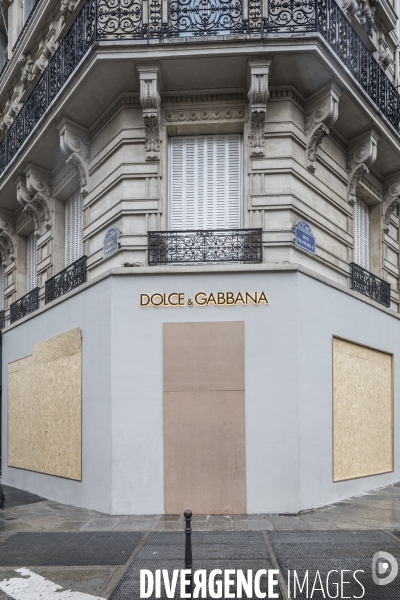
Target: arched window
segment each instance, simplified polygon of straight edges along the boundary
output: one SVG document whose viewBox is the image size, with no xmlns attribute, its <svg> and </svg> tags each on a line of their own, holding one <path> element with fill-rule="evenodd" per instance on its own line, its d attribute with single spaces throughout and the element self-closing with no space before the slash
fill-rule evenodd
<svg viewBox="0 0 400 600">
<path fill-rule="evenodd" d="M 66 201 L 65 214 L 65 266 L 69 266 L 71 264 L 83 255 L 83 236 L 82 232 L 83 224 L 82 212 L 83 206 L 81 192 L 77 192 Z"/>
</svg>

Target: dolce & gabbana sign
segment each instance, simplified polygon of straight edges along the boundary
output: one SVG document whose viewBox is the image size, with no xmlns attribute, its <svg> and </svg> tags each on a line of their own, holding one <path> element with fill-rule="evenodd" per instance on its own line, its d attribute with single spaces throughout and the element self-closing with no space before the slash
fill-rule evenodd
<svg viewBox="0 0 400 600">
<path fill-rule="evenodd" d="M 212 305 L 217 306 L 232 306 L 253 304 L 257 306 L 262 304 L 269 305 L 268 298 L 262 290 L 261 292 L 240 292 L 236 293 L 230 292 L 197 292 L 193 297 L 186 300 L 185 293 L 181 292 L 174 292 L 167 294 L 166 293 L 140 294 L 140 307 L 144 308 L 149 307 L 170 307 L 181 308 L 187 306 L 191 307 L 196 306 L 203 307 Z"/>
</svg>

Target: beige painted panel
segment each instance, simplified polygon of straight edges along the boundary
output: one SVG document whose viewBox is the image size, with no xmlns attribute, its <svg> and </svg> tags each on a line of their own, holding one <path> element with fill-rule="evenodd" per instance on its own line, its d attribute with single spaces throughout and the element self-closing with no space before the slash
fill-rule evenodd
<svg viewBox="0 0 400 600">
<path fill-rule="evenodd" d="M 209 323 L 164 323 L 164 391 L 230 390 L 244 390 L 244 322 L 213 322 Z"/>
<path fill-rule="evenodd" d="M 166 514 L 177 514 L 188 508 L 199 514 L 246 513 L 244 369 L 244 322 L 220 322 L 216 323 L 170 323 L 164 325 L 164 454 L 165 510 Z"/>
<path fill-rule="evenodd" d="M 392 355 L 339 339 L 333 338 L 333 410 L 334 482 L 393 471 L 393 392 Z"/>
<path fill-rule="evenodd" d="M 33 356 L 8 364 L 8 466 L 15 467 L 81 481 L 81 338 L 79 328 L 71 331 L 34 346 Z"/>
<path fill-rule="evenodd" d="M 220 391 L 199 391 L 197 392 L 165 392 L 164 397 L 165 480 L 165 513 L 170 514 L 181 514 L 187 507 L 199 514 L 246 514 L 245 459 L 244 402 L 244 392 Z"/>
</svg>

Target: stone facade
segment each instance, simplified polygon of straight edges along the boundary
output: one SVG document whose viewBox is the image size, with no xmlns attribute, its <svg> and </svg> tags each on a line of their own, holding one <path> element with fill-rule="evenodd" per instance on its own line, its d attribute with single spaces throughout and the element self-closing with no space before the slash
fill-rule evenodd
<svg viewBox="0 0 400 600">
<path fill-rule="evenodd" d="M 65 267 L 65 201 L 78 190 L 83 198 L 83 246 L 89 280 L 116 266 L 147 266 L 148 232 L 170 230 L 169 141 L 173 135 L 242 134 L 242 228 L 262 228 L 264 263 L 296 263 L 349 288 L 353 246 L 353 211 L 358 197 L 370 208 L 369 271 L 391 285 L 391 309 L 399 313 L 399 238 L 400 136 L 351 77 L 341 61 L 316 34 L 306 34 L 301 43 L 295 37 L 272 34 L 261 37 L 229 34 L 199 37 L 179 35 L 164 41 L 122 40 L 117 44 L 98 41 L 47 110 L 0 178 L 0 248 L 5 271 L 5 294 L 6 324 L 10 305 L 27 292 L 26 238 L 34 231 L 37 241 L 37 283 L 43 304 L 45 282 Z M 35 83 L 46 68 L 82 4 L 74 3 L 38 3 L 23 30 L 21 7 L 15 0 L 8 5 L 9 35 L 9 61 L 0 79 L 0 127 L 5 133 L 23 108 Z M 387 2 L 355 2 L 343 2 L 343 12 L 393 84 L 398 85 L 398 7 Z M 318 242 L 315 257 L 294 246 L 294 227 L 301 220 L 308 221 Z M 108 259 L 103 256 L 103 238 L 111 226 L 120 231 L 118 252 Z"/>
</svg>

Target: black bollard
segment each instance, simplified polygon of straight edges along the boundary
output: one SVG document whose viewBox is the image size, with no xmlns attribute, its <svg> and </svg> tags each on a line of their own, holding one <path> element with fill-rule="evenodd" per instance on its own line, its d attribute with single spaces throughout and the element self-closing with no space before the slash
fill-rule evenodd
<svg viewBox="0 0 400 600">
<path fill-rule="evenodd" d="M 184 516 L 186 522 L 185 531 L 185 569 L 188 569 L 192 570 L 192 550 L 191 537 L 192 531 L 191 527 L 192 511 L 185 509 Z M 186 593 L 192 594 L 192 572 L 189 577 L 189 583 L 187 586 Z"/>
</svg>

